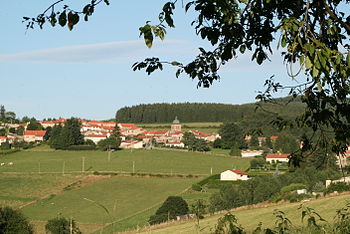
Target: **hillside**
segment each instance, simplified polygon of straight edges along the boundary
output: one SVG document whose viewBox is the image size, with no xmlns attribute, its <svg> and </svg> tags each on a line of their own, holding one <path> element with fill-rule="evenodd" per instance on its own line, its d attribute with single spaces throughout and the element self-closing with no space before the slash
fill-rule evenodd
<svg viewBox="0 0 350 234">
<path fill-rule="evenodd" d="M 345 206 L 350 198 L 350 194 L 346 194 L 338 196 L 322 198 L 305 203 L 294 203 L 272 204 L 255 208 L 245 209 L 236 209 L 231 212 L 237 217 L 239 225 L 240 223 L 244 229 L 250 234 L 258 225 L 261 221 L 264 228 L 274 228 L 276 219 L 273 214 L 274 210 L 280 210 L 285 213 L 286 217 L 290 219 L 293 225 L 298 226 L 302 225 L 301 218 L 301 210 L 298 209 L 301 204 L 304 204 L 304 206 L 312 208 L 326 220 L 330 223 L 332 223 L 336 214 L 336 210 Z M 158 227 L 148 228 L 140 231 L 140 233 L 192 233 L 196 233 L 196 224 L 195 220 L 191 220 L 180 223 L 178 222 L 166 225 L 159 225 Z M 217 222 L 218 218 L 222 217 L 226 213 L 222 213 L 207 217 L 200 221 L 200 228 L 202 229 L 200 233 L 211 233 Z M 305 219 L 304 225 L 306 225 L 306 221 Z"/>
<path fill-rule="evenodd" d="M 278 99 L 279 105 L 267 103 L 255 103 L 236 105 L 213 103 L 172 103 L 144 104 L 128 107 L 124 107 L 117 111 L 116 116 L 116 120 L 119 122 L 144 123 L 171 123 L 177 115 L 181 122 L 238 122 L 249 119 L 271 119 L 277 113 L 281 116 L 289 118 L 293 118 L 304 110 L 304 104 L 297 100 L 286 105 L 288 98 Z M 257 109 L 258 104 L 262 106 L 264 110 L 260 108 Z"/>
</svg>

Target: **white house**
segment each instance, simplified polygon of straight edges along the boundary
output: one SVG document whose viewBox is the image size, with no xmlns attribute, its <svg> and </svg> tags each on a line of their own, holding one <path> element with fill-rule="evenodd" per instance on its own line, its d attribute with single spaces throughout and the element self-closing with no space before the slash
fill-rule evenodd
<svg viewBox="0 0 350 234">
<path fill-rule="evenodd" d="M 220 180 L 223 181 L 232 181 L 243 180 L 247 180 L 249 179 L 247 174 L 246 172 L 234 169 L 232 170 L 227 170 L 223 172 L 221 172 L 220 176 Z"/>
<path fill-rule="evenodd" d="M 143 148 L 143 143 L 142 141 L 132 140 L 128 140 L 121 142 L 120 147 L 121 148 L 136 149 L 137 149 Z"/>
<path fill-rule="evenodd" d="M 24 132 L 24 141 L 27 142 L 40 142 L 44 140 L 44 135 L 45 137 L 46 131 L 44 130 L 28 130 Z"/>
<path fill-rule="evenodd" d="M 262 155 L 264 151 L 262 150 L 245 150 L 243 151 L 242 149 L 241 154 L 242 158 L 251 157 L 260 156 Z"/>
<path fill-rule="evenodd" d="M 83 136 L 85 137 L 84 138 L 85 142 L 87 140 L 92 140 L 96 145 L 99 141 L 107 139 L 110 135 L 111 134 L 87 134 Z"/>
<path fill-rule="evenodd" d="M 267 154 L 266 157 L 266 162 L 271 162 L 269 163 L 276 162 L 288 162 L 289 160 L 289 158 L 290 154 Z"/>
</svg>

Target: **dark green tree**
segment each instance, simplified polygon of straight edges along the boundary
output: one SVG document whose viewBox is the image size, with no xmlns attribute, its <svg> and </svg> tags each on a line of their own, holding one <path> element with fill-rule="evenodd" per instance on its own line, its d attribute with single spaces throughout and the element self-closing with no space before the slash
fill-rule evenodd
<svg viewBox="0 0 350 234">
<path fill-rule="evenodd" d="M 245 147 L 246 144 L 244 138 L 245 137 L 243 131 L 239 126 L 234 123 L 224 123 L 220 128 L 219 133 L 221 137 L 222 143 L 222 147 L 226 149 L 229 149 L 235 146 L 239 148 L 241 148 Z"/>
<path fill-rule="evenodd" d="M 161 207 L 157 210 L 155 215 L 151 216 L 148 221 L 151 225 L 164 222 L 170 220 L 175 219 L 177 215 L 178 216 L 188 214 L 189 210 L 188 204 L 187 203 L 182 197 L 176 196 L 169 196 L 164 202 Z"/>
<path fill-rule="evenodd" d="M 188 150 L 195 151 L 199 151 L 201 152 L 210 150 L 209 145 L 204 139 L 197 139 L 194 134 L 190 132 L 186 132 L 183 137 L 182 141 L 187 148 L 188 146 Z"/>
<path fill-rule="evenodd" d="M 55 234 L 81 234 L 81 232 L 77 226 L 76 222 L 73 219 L 69 220 L 63 217 L 59 217 L 51 219 L 50 219 L 45 226 L 46 233 Z"/>
<path fill-rule="evenodd" d="M 4 106 L 5 105 L 0 105 L 0 120 L 5 120 L 6 116 L 6 110 Z"/>
<path fill-rule="evenodd" d="M 63 149 L 62 141 L 61 143 L 61 138 L 62 126 L 60 125 L 55 125 L 52 129 L 50 133 L 50 137 L 48 142 L 51 147 L 55 149 Z"/>
<path fill-rule="evenodd" d="M 111 136 L 103 140 L 100 140 L 97 144 L 98 149 L 105 151 L 107 150 L 114 149 L 118 149 L 120 145 L 121 141 L 120 138 L 115 136 L 116 135 L 111 135 Z"/>
<path fill-rule="evenodd" d="M 27 127 L 27 130 L 42 130 L 43 128 L 39 122 L 34 118 L 33 117 L 30 121 L 30 122 Z"/>
<path fill-rule="evenodd" d="M 296 138 L 289 134 L 281 134 L 277 139 L 275 143 L 275 147 L 274 150 L 275 152 L 286 153 L 290 154 L 298 150 L 299 148 L 298 140 Z"/>
<path fill-rule="evenodd" d="M 13 234 L 17 233 L 24 234 L 32 234 L 34 233 L 33 228 L 32 226 L 24 215 L 19 211 L 17 211 L 9 207 L 0 207 L 0 233 L 8 234 L 13 233 Z"/>
<path fill-rule="evenodd" d="M 64 126 L 61 131 L 60 136 L 60 142 L 63 148 L 65 149 L 72 145 L 80 145 L 84 144 L 84 138 L 80 131 L 81 127 L 81 124 L 78 119 L 74 118 L 69 118 L 71 119 L 67 119 Z"/>
<path fill-rule="evenodd" d="M 265 141 L 263 141 L 263 146 L 267 148 L 272 149 L 273 147 L 271 140 L 271 138 L 270 137 L 266 137 Z"/>
<path fill-rule="evenodd" d="M 251 138 L 249 142 L 249 147 L 253 149 L 259 148 L 259 143 L 258 136 L 256 134 L 252 134 Z"/>
</svg>

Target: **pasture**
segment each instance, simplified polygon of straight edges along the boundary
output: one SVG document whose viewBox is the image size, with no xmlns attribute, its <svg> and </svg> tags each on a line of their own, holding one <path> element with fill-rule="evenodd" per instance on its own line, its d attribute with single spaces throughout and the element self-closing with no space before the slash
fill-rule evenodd
<svg viewBox="0 0 350 234">
<path fill-rule="evenodd" d="M 246 170 L 249 166 L 250 159 L 246 159 L 218 156 L 207 154 L 192 152 L 153 150 L 121 150 L 110 153 L 99 151 L 24 151 L 0 157 L 0 161 L 6 164 L 0 167 L 0 172 L 27 173 L 70 173 L 101 171 L 133 172 L 138 173 L 157 173 L 193 175 L 210 175 L 212 168 L 212 173 L 219 173 L 224 170 L 233 168 L 242 170 Z M 8 164 L 12 162 L 13 166 Z"/>
<path fill-rule="evenodd" d="M 0 174 L 0 205 L 7 206 L 15 207 L 16 208 L 25 204 L 29 202 L 34 201 L 43 197 L 47 195 L 56 193 L 61 192 L 63 188 L 76 181 L 83 177 L 79 175 L 68 175 L 64 176 L 50 175 L 26 175 L 4 174 Z"/>
<path fill-rule="evenodd" d="M 243 209 L 238 209 L 230 212 L 237 217 L 238 221 L 246 231 L 251 232 L 258 226 L 259 222 L 262 222 L 264 228 L 274 228 L 276 219 L 273 214 L 275 209 L 285 212 L 286 217 L 290 219 L 293 225 L 298 226 L 302 225 L 301 216 L 301 210 L 297 209 L 302 203 L 284 203 L 282 204 L 271 204 L 266 207 L 262 206 L 257 208 Z M 314 208 L 316 212 L 329 222 L 332 223 L 337 209 L 344 207 L 350 198 L 350 194 L 349 194 L 332 197 L 322 198 L 305 203 L 304 205 L 308 207 Z M 195 219 L 181 223 L 174 223 L 166 225 L 163 227 L 148 229 L 140 233 L 183 233 L 181 234 L 190 233 L 197 233 L 196 224 Z M 203 229 L 200 233 L 211 233 L 209 229 L 214 229 L 218 219 L 226 213 L 223 213 L 207 217 L 200 221 L 200 228 Z"/>
<path fill-rule="evenodd" d="M 65 217 L 72 217 L 82 225 L 103 224 L 115 222 L 114 226 L 119 230 L 138 226 L 145 226 L 149 217 L 154 211 L 168 196 L 173 195 L 180 194 L 194 183 L 196 179 L 180 178 L 149 178 L 127 177 L 111 177 L 87 185 L 79 188 L 70 190 L 50 197 L 35 204 L 24 208 L 22 212 L 32 220 L 40 221 L 44 221 L 61 215 Z"/>
</svg>

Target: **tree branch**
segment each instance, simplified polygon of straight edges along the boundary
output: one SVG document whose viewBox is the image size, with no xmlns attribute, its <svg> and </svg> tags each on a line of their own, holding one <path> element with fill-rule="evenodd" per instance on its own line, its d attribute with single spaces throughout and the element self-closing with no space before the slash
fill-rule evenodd
<svg viewBox="0 0 350 234">
<path fill-rule="evenodd" d="M 346 30 L 349 35 L 350 33 L 350 25 L 347 23 L 343 21 L 332 11 L 328 5 L 325 5 L 326 12 L 330 15 L 330 17 L 340 23 Z"/>
</svg>

